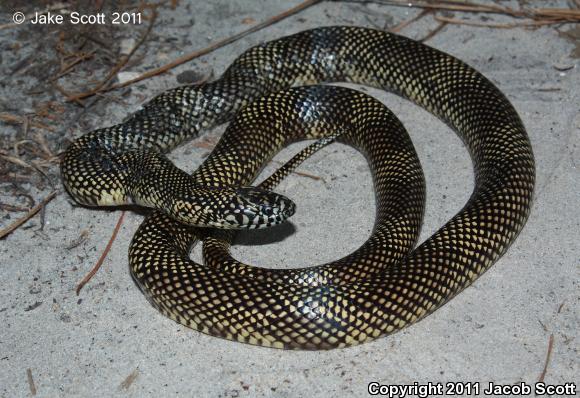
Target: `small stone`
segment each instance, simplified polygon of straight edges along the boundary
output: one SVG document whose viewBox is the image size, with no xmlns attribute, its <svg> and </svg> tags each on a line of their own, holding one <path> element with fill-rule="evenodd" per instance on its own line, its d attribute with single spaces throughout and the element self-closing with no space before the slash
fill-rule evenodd
<svg viewBox="0 0 580 398">
<path fill-rule="evenodd" d="M 37 308 L 41 305 L 42 305 L 42 302 L 35 302 L 35 303 L 26 307 L 24 311 L 29 312 L 27 311 L 31 311 Z"/>
<path fill-rule="evenodd" d="M 133 49 L 135 46 L 135 39 L 133 38 L 129 38 L 121 40 L 120 45 L 120 53 L 124 55 L 128 55 Z"/>
<path fill-rule="evenodd" d="M 572 69 L 576 66 L 573 64 L 561 63 L 557 63 L 553 65 L 554 69 L 558 70 L 559 71 L 567 71 Z"/>
<path fill-rule="evenodd" d="M 60 315 L 60 320 L 66 323 L 70 323 L 71 322 L 71 318 L 70 315 L 64 313 Z"/>
</svg>

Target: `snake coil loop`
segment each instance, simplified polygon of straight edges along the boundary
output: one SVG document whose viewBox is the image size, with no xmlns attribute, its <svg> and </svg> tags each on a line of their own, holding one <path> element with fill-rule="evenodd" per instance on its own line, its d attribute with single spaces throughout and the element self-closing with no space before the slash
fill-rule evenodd
<svg viewBox="0 0 580 398">
<path fill-rule="evenodd" d="M 130 246 L 129 259 L 132 275 L 151 303 L 167 316 L 198 331 L 232 340 L 278 348 L 324 349 L 354 345 L 397 331 L 434 311 L 478 278 L 504 253 L 522 229 L 530 210 L 535 177 L 532 149 L 523 124 L 511 104 L 489 80 L 456 58 L 407 38 L 377 30 L 354 27 L 322 27 L 261 44 L 240 55 L 219 80 L 196 87 L 181 87 L 162 93 L 124 123 L 89 133 L 75 141 L 67 151 L 61 168 L 65 185 L 78 202 L 89 205 L 114 205 L 132 202 L 155 208 L 136 233 Z M 227 231 L 206 236 L 203 226 L 250 228 L 279 224 L 294 213 L 294 206 L 289 198 L 267 191 L 283 177 L 283 171 L 260 188 L 247 187 L 273 154 L 289 142 L 306 138 L 331 141 L 328 136 L 339 131 L 338 139 L 353 145 L 367 156 L 373 175 L 377 200 L 376 222 L 370 238 L 356 252 L 332 263 L 309 268 L 279 271 L 253 267 L 237 262 L 227 253 L 232 234 Z M 412 144 L 397 119 L 373 98 L 344 88 L 316 86 L 288 89 L 292 86 L 337 81 L 365 84 L 398 93 L 440 117 L 459 134 L 471 154 L 475 170 L 475 188 L 466 205 L 431 237 L 414 249 L 422 218 L 425 190 L 422 172 Z M 162 154 L 205 128 L 234 119 L 215 150 L 192 176 L 174 167 Z M 191 243 L 203 237 L 205 267 L 188 258 Z M 294 163 L 309 155 L 307 150 Z"/>
</svg>

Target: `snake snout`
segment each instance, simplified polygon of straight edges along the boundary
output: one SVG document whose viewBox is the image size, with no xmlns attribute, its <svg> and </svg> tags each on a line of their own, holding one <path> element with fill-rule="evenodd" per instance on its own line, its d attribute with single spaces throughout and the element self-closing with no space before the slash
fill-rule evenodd
<svg viewBox="0 0 580 398">
<path fill-rule="evenodd" d="M 296 206 L 293 201 L 286 197 L 273 192 L 251 187 L 243 187 L 237 189 L 230 206 L 229 213 L 226 217 L 226 221 L 234 228 L 246 229 L 253 229 L 269 227 L 279 224 L 283 222 L 294 214 Z"/>
</svg>

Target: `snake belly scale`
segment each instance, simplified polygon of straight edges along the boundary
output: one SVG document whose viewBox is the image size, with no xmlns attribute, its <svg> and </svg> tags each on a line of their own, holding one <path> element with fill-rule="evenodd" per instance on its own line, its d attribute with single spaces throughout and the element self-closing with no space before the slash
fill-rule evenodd
<svg viewBox="0 0 580 398">
<path fill-rule="evenodd" d="M 504 95 L 485 77 L 456 58 L 402 36 L 366 28 L 338 26 L 313 29 L 261 44 L 241 54 L 218 80 L 199 86 L 181 87 L 164 92 L 123 123 L 86 134 L 73 143 L 66 152 L 61 168 L 65 185 L 78 202 L 89 205 L 112 205 L 136 203 L 156 208 L 141 225 L 130 244 L 129 259 L 132 275 L 150 302 L 168 317 L 199 331 L 232 340 L 272 347 L 295 349 L 324 349 L 356 345 L 399 330 L 433 312 L 484 273 L 508 248 L 523 227 L 530 211 L 536 170 L 531 145 L 519 116 Z M 299 270 L 275 271 L 242 265 L 228 255 L 230 231 L 206 234 L 206 226 L 226 229 L 253 228 L 278 224 L 294 214 L 294 205 L 288 198 L 249 184 L 278 149 L 297 139 L 327 137 L 336 128 L 345 130 L 337 138 L 358 147 L 367 157 L 373 174 L 377 199 L 377 218 L 371 237 L 359 250 L 333 263 Z M 414 249 L 423 211 L 424 180 L 411 143 L 405 135 L 392 135 L 389 130 L 403 130 L 399 122 L 376 101 L 343 88 L 295 88 L 291 86 L 340 81 L 369 85 L 400 94 L 441 118 L 461 136 L 472 158 L 475 170 L 474 191 L 465 206 L 433 235 Z M 213 153 L 193 175 L 177 170 L 162 154 L 200 131 L 232 119 L 237 115 Z M 191 245 L 198 239 L 204 239 L 205 266 L 188 259 Z M 410 183 L 400 183 L 403 174 Z"/>
</svg>

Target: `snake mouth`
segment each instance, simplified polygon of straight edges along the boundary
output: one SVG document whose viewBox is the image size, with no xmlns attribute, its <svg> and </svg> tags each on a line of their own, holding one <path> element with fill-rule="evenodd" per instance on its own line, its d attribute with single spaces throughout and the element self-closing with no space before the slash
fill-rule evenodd
<svg viewBox="0 0 580 398">
<path fill-rule="evenodd" d="M 280 224 L 286 220 L 294 214 L 296 207 L 293 201 L 286 197 L 273 192 L 251 187 L 236 188 L 236 194 L 225 210 L 224 219 L 226 224 L 225 228 L 240 229 L 253 229 L 264 228 Z"/>
</svg>

